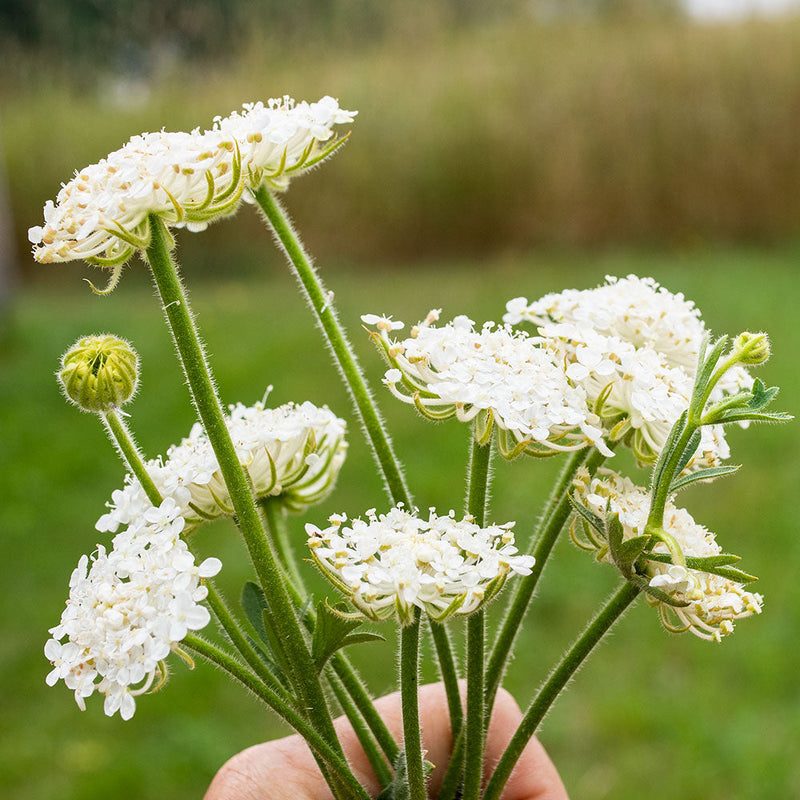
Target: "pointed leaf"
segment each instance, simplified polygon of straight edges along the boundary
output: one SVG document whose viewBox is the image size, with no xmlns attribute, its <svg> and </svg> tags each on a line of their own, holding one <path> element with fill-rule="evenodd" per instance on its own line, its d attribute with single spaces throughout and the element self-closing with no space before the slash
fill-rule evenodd
<svg viewBox="0 0 800 800">
<path fill-rule="evenodd" d="M 740 469 L 742 465 L 729 465 L 725 466 L 703 469 L 686 475 L 675 480 L 670 487 L 670 493 L 673 493 L 695 482 L 710 480 L 726 475 L 734 473 Z"/>
<path fill-rule="evenodd" d="M 251 581 L 247 581 L 243 588 L 241 600 L 241 604 L 247 618 L 262 641 L 267 643 L 263 612 L 267 607 L 263 591 L 257 584 Z"/>
<path fill-rule="evenodd" d="M 573 495 L 567 495 L 568 499 L 574 511 L 575 511 L 581 516 L 596 530 L 601 534 L 605 534 L 605 527 L 602 520 L 592 512 L 576 500 Z"/>
<path fill-rule="evenodd" d="M 383 640 L 384 637 L 376 633 L 365 632 L 353 633 L 356 628 L 363 624 L 364 620 L 344 617 L 329 607 L 327 603 L 320 601 L 317 607 L 318 614 L 312 642 L 312 656 L 317 670 L 321 671 L 325 664 L 332 654 L 343 647 L 353 644 L 370 641 Z"/>
<path fill-rule="evenodd" d="M 619 558 L 630 567 L 642 553 L 652 537 L 648 533 L 623 541 L 616 552 Z"/>
<path fill-rule="evenodd" d="M 673 607 L 687 607 L 689 603 L 676 600 L 667 593 L 656 587 L 652 587 L 646 579 L 636 574 L 634 574 L 628 578 L 632 582 L 647 594 L 660 602 Z"/>
<path fill-rule="evenodd" d="M 696 452 L 701 440 L 701 433 L 700 429 L 696 429 L 690 438 L 678 462 L 675 473 L 679 475 L 687 465 Z"/>
</svg>

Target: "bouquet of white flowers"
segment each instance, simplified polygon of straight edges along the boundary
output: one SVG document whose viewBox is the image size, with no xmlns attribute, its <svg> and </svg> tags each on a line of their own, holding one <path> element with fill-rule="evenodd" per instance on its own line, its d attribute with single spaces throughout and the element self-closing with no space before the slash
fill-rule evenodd
<svg viewBox="0 0 800 800">
<path fill-rule="evenodd" d="M 471 445 L 464 513 L 419 512 L 363 375 L 335 313 L 334 295 L 323 286 L 277 198 L 295 176 L 321 163 L 346 140 L 333 130 L 356 119 L 329 96 L 310 104 L 285 97 L 216 119 L 208 131 L 145 133 L 75 175 L 44 208 L 44 225 L 29 229 L 35 258 L 42 263 L 82 259 L 112 272 L 105 294 L 117 286 L 123 265 L 137 251 L 149 266 L 200 422 L 163 456 L 147 459 L 138 449 L 121 408 L 137 389 L 137 356 L 129 343 L 112 335 L 86 336 L 65 353 L 58 375 L 68 400 L 101 418 L 130 473 L 95 525 L 104 539 L 72 572 L 66 608 L 45 646 L 51 686 L 62 679 L 81 708 L 95 691 L 105 697 L 105 714 L 131 718 L 139 696 L 164 686 L 170 653 L 190 663 L 199 655 L 248 689 L 303 736 L 336 799 L 369 797 L 348 762 L 331 715 L 333 699 L 348 717 L 381 787 L 380 799 L 424 800 L 430 767 L 421 748 L 419 715 L 419 643 L 423 631 L 432 637 L 446 697 L 453 748 L 437 797 L 498 800 L 519 758 L 552 703 L 601 638 L 641 594 L 668 630 L 720 642 L 739 620 L 762 612 L 763 600 L 734 556 L 674 501 L 681 488 L 734 473 L 724 426 L 785 421 L 790 416 L 767 409 L 777 392 L 750 374 L 770 356 L 766 333 L 711 338 L 695 305 L 644 277 L 611 278 L 595 289 L 509 300 L 502 321 L 479 324 L 461 314 L 442 324 L 438 308 L 408 330 L 402 322 L 368 311 L 361 319 L 386 363 L 386 392 L 434 421 L 453 418 L 466 425 Z M 312 506 L 332 492 L 347 452 L 347 424 L 329 409 L 309 403 L 234 405 L 224 412 L 174 257 L 173 228 L 197 231 L 237 210 L 242 201 L 256 205 L 289 260 L 348 389 L 391 501 L 314 520 Z M 488 725 L 514 643 L 556 539 L 566 530 L 577 545 L 619 572 L 620 586 L 555 665 L 496 763 L 484 768 Z M 526 455 L 564 460 L 527 554 L 515 546 L 514 522 L 488 520 L 491 461 L 495 455 L 511 460 Z M 349 645 L 382 639 L 364 623 L 389 620 L 401 627 L 399 669 L 403 740 L 396 742 L 345 652 Z M 213 556 L 197 564 L 192 543 L 206 521 L 232 516 L 255 570 L 236 605 L 221 595 L 212 580 L 224 566 Z M 305 526 L 309 559 L 337 590 L 334 598 L 313 603 L 289 541 L 288 513 L 311 515 Z M 645 487 L 611 470 L 615 451 L 626 446 L 651 476 Z M 448 625 L 458 616 L 466 617 L 467 637 L 463 676 L 455 659 Z M 505 613 L 493 638 L 486 633 L 485 606 L 505 602 Z M 201 633 L 214 617 L 219 634 Z"/>
</svg>

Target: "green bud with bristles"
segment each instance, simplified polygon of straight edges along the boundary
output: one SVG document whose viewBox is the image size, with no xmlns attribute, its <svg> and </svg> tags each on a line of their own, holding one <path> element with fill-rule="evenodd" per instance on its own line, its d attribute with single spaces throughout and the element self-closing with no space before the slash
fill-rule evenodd
<svg viewBox="0 0 800 800">
<path fill-rule="evenodd" d="M 67 398 L 85 412 L 106 413 L 126 403 L 136 391 L 138 377 L 137 368 L 138 357 L 129 343 L 112 335 L 105 334 L 88 336 L 80 339 L 63 355 L 57 376 Z"/>
<path fill-rule="evenodd" d="M 743 332 L 736 337 L 733 343 L 732 350 L 732 354 L 737 357 L 739 363 L 746 366 L 757 366 L 766 362 L 769 358 L 771 353 L 769 339 L 767 334 L 762 332 L 757 333 Z"/>
</svg>

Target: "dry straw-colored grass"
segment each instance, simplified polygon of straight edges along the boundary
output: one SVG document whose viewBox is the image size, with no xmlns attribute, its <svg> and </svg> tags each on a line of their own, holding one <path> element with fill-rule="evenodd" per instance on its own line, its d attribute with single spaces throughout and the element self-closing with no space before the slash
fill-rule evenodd
<svg viewBox="0 0 800 800">
<path fill-rule="evenodd" d="M 311 45 L 301 53 L 288 53 L 258 36 L 230 62 L 190 73 L 174 65 L 162 73 L 145 103 L 131 108 L 110 105 L 106 95 L 84 94 L 51 79 L 29 82 L 28 91 L 6 93 L 2 132 L 21 246 L 27 225 L 38 223 L 39 209 L 73 167 L 94 161 L 143 128 L 202 126 L 246 100 L 288 92 L 304 98 L 329 93 L 360 112 L 350 144 L 331 163 L 293 188 L 288 202 L 317 252 L 371 261 L 445 253 L 485 252 L 544 244 L 588 246 L 625 242 L 685 245 L 701 240 L 764 241 L 795 236 L 800 226 L 800 19 L 702 27 L 684 22 L 541 26 L 517 21 L 453 33 L 403 34 L 377 45 L 335 52 Z M 203 247 L 234 234 L 221 228 Z"/>
</svg>

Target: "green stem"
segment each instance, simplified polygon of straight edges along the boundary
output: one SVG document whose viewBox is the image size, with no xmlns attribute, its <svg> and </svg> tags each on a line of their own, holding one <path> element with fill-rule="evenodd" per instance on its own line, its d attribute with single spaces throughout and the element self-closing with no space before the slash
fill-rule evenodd
<svg viewBox="0 0 800 800">
<path fill-rule="evenodd" d="M 305 585 L 297 565 L 293 550 L 289 541 L 284 506 L 278 498 L 266 497 L 259 502 L 264 512 L 267 524 L 267 530 L 274 549 L 277 554 L 283 568 L 288 576 L 288 584 L 297 587 L 304 596 L 306 594 Z"/>
<path fill-rule="evenodd" d="M 317 730 L 341 751 L 323 691 L 301 628 L 285 589 L 280 571 L 269 546 L 247 476 L 239 461 L 229 433 L 194 321 L 189 302 L 170 251 L 171 238 L 160 217 L 150 214 L 151 242 L 147 249 L 147 257 L 189 386 L 194 403 L 218 461 L 221 472 L 231 498 L 238 523 L 269 605 L 270 617 L 279 641 L 285 646 L 285 658 L 297 666 L 295 673 L 298 678 L 296 688 L 302 697 L 310 719 Z"/>
<path fill-rule="evenodd" d="M 385 722 L 377 711 L 357 671 L 343 653 L 335 653 L 331 658 L 330 662 L 333 670 L 341 681 L 381 747 L 389 762 L 394 764 L 400 751 L 399 746 L 386 726 Z"/>
<path fill-rule="evenodd" d="M 322 736 L 284 700 L 262 683 L 259 679 L 221 649 L 190 632 L 182 641 L 182 645 L 191 650 L 222 669 L 252 692 L 263 701 L 301 735 L 315 754 L 322 760 L 338 785 L 347 787 L 347 797 L 356 800 L 369 800 L 368 794 L 354 776 L 341 752 Z"/>
<path fill-rule="evenodd" d="M 460 732 L 463 724 L 463 712 L 458 682 L 456 663 L 447 629 L 442 623 L 438 623 L 431 619 L 430 627 L 439 662 L 440 674 L 445 689 L 451 726 L 451 734 L 454 741 Z"/>
<path fill-rule="evenodd" d="M 597 644 L 638 595 L 640 590 L 632 584 L 626 582 L 609 600 L 559 662 L 537 694 L 497 765 L 486 789 L 483 800 L 498 800 L 513 769 L 527 744 L 557 697 Z"/>
<path fill-rule="evenodd" d="M 325 289 L 301 243 L 279 202 L 264 185 L 255 192 L 255 198 L 290 262 L 331 348 L 381 470 L 390 496 L 395 504 L 403 502 L 408 509 L 412 506 L 411 497 L 387 432 L 368 389 L 365 378 L 332 305 L 332 296 Z"/>
<path fill-rule="evenodd" d="M 484 693 L 484 652 L 485 624 L 484 613 L 482 609 L 470 615 L 467 622 L 467 652 L 466 656 L 467 678 L 463 800 L 478 800 L 482 781 L 485 738 L 484 716 L 485 712 Z M 471 452 L 467 504 L 467 510 L 477 525 L 483 527 L 485 523 L 489 486 L 489 477 L 492 445 L 490 441 L 482 446 L 473 438 Z"/>
<path fill-rule="evenodd" d="M 100 415 L 111 437 L 131 472 L 138 479 L 150 502 L 155 507 L 161 506 L 162 498 L 160 493 L 146 469 L 142 455 L 138 449 L 128 428 L 116 409 Z"/>
<path fill-rule="evenodd" d="M 420 617 L 420 611 L 416 609 L 414 622 L 401 628 L 401 648 L 400 665 L 402 717 L 404 736 L 404 750 L 409 791 L 409 800 L 426 800 L 427 796 L 422 755 L 418 697 Z"/>
<path fill-rule="evenodd" d="M 539 528 L 535 534 L 532 553 L 535 559 L 531 574 L 519 580 L 514 598 L 508 609 L 492 650 L 487 667 L 486 688 L 487 716 L 489 716 L 507 663 L 508 658 L 532 597 L 553 547 L 571 512 L 568 496 L 569 487 L 579 467 L 584 464 L 592 476 L 606 458 L 594 448 L 587 457 L 585 451 L 576 451 L 566 463 L 549 502 L 550 512 L 541 518 Z"/>
<path fill-rule="evenodd" d="M 392 780 L 392 772 L 383 754 L 369 728 L 347 689 L 339 677 L 333 671 L 327 671 L 327 678 L 338 702 L 349 721 L 363 749 L 382 788 L 386 787 Z"/>
</svg>

